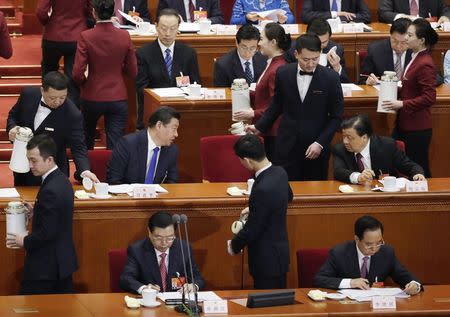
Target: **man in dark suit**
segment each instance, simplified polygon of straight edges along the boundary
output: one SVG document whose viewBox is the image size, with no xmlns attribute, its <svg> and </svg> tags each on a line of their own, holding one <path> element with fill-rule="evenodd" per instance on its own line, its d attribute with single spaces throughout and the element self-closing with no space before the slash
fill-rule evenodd
<svg viewBox="0 0 450 317">
<path fill-rule="evenodd" d="M 182 240 L 176 239 L 175 234 L 175 225 L 171 215 L 165 212 L 156 212 L 150 218 L 148 222 L 148 238 L 136 242 L 128 247 L 128 259 L 120 278 L 120 286 L 124 291 L 142 294 L 144 288 L 150 288 L 162 292 L 176 291 L 183 287 L 186 291 L 190 292 L 194 291 L 194 287 L 198 289 L 203 289 L 205 284 L 203 279 L 192 255 L 192 247 Z M 191 255 L 194 280 L 191 280 L 188 258 L 189 252 Z M 183 262 L 182 248 L 185 256 L 185 262 Z M 187 278 L 183 275 L 187 268 Z"/>
<path fill-rule="evenodd" d="M 207 17 L 211 20 L 212 24 L 224 24 L 224 19 L 220 7 L 218 0 L 188 0 L 189 5 L 186 7 L 186 0 L 159 0 L 157 15 L 164 9 L 169 8 L 175 9 L 181 16 L 184 22 L 195 22 L 194 17 L 194 12 L 199 10 L 207 12 Z"/>
<path fill-rule="evenodd" d="M 238 32 L 236 34 L 236 48 L 219 58 L 214 65 L 214 86 L 219 87 L 230 87 L 234 79 L 239 78 L 245 78 L 248 84 L 256 83 L 267 65 L 267 58 L 258 51 L 258 43 L 261 36 L 259 30 L 250 23 L 239 28 Z"/>
<path fill-rule="evenodd" d="M 277 164 L 281 165 L 285 168 L 290 180 L 300 181 L 305 180 L 326 180 L 328 171 L 329 149 L 331 141 L 340 124 L 344 106 L 342 90 L 338 75 L 336 72 L 318 64 L 321 50 L 321 42 L 318 35 L 308 33 L 300 36 L 296 42 L 296 56 L 299 64 L 291 63 L 278 69 L 275 81 L 275 93 L 271 104 L 265 113 L 254 125 L 248 126 L 247 130 L 254 133 L 265 132 L 270 128 L 278 117 L 282 115 L 276 138 L 275 160 Z"/>
<path fill-rule="evenodd" d="M 391 23 L 399 17 L 406 17 L 415 18 L 418 16 L 423 18 L 436 17 L 439 24 L 450 21 L 450 9 L 447 0 L 423 0 L 419 1 L 415 0 L 378 0 L 378 16 L 380 22 Z"/>
<path fill-rule="evenodd" d="M 304 0 L 301 15 L 303 22 L 308 24 L 313 20 L 317 18 L 329 19 L 338 17 L 345 22 L 354 22 L 371 23 L 371 15 L 367 5 L 364 0 L 343 0 L 339 1 L 335 0 L 329 1 L 331 0 Z"/>
<path fill-rule="evenodd" d="M 27 156 L 33 175 L 40 178 L 42 182 L 35 201 L 34 208 L 29 204 L 25 204 L 32 221 L 32 233 L 7 234 L 7 247 L 22 247 L 26 250 L 23 278 L 21 285 L 20 295 L 34 294 L 45 294 L 68 293 L 73 292 L 72 281 L 72 273 L 78 269 L 76 254 L 72 236 L 74 195 L 72 187 L 67 177 L 59 170 L 55 160 L 57 147 L 51 136 L 43 134 L 32 138 L 27 145 Z"/>
<path fill-rule="evenodd" d="M 409 159 L 404 152 L 398 148 L 394 140 L 390 138 L 373 135 L 370 121 L 367 115 L 358 115 L 344 121 L 341 126 L 342 130 L 343 142 L 338 144 L 333 147 L 334 162 L 334 177 L 339 181 L 356 184 L 362 184 L 369 182 L 383 174 L 395 175 L 399 172 L 410 177 L 414 180 L 424 180 L 424 171 L 419 165 Z"/>
<path fill-rule="evenodd" d="M 356 220 L 354 228 L 355 233 L 354 240 L 339 245 L 330 250 L 328 258 L 314 278 L 314 287 L 334 289 L 343 289 L 350 288 L 369 289 L 373 282 L 384 282 L 389 276 L 406 291 L 405 292 L 411 295 L 415 295 L 421 291 L 421 285 L 401 264 L 398 260 L 392 247 L 385 245 L 383 238 L 383 225 L 376 218 L 369 216 L 362 216 Z"/>
<path fill-rule="evenodd" d="M 331 40 L 332 32 L 331 28 L 327 21 L 321 18 L 316 18 L 307 26 L 307 32 L 315 34 L 319 37 L 321 44 L 322 54 L 319 60 L 319 64 L 334 70 L 339 74 L 341 83 L 349 83 L 350 81 L 347 73 L 344 55 L 344 49 L 342 45 Z M 296 44 L 294 41 L 291 48 L 285 54 L 286 60 L 290 63 L 297 62 L 295 54 L 296 48 Z"/>
<path fill-rule="evenodd" d="M 286 223 L 286 215 L 288 203 L 293 197 L 286 173 L 281 167 L 272 165 L 270 161 L 266 158 L 264 146 L 257 136 L 248 134 L 240 138 L 234 145 L 234 150 L 244 167 L 255 173 L 255 181 L 251 190 L 248 207 L 241 212 L 247 215 L 247 221 L 243 227 L 232 240 L 228 240 L 228 253 L 232 255 L 240 253 L 244 247 L 248 246 L 248 259 L 249 271 L 253 278 L 255 289 L 269 289 L 286 288 L 286 275 L 289 270 L 289 247 Z"/>
<path fill-rule="evenodd" d="M 9 59 L 12 55 L 13 50 L 12 49 L 11 38 L 10 40 L 9 32 L 6 21 L 4 17 L 3 12 L 0 11 L 0 57 L 2 57 L 6 59 Z"/>
<path fill-rule="evenodd" d="M 176 145 L 172 143 L 178 135 L 177 131 L 179 124 L 180 114 L 170 107 L 162 106 L 155 111 L 150 117 L 148 121 L 148 129 L 133 133 L 122 137 L 116 145 L 113 151 L 110 163 L 107 169 L 107 179 L 109 184 L 120 184 L 143 183 L 149 184 L 174 183 L 177 181 L 177 165 L 178 149 Z"/>
<path fill-rule="evenodd" d="M 117 22 L 121 24 L 133 24 L 130 22 L 125 20 L 117 11 L 120 10 L 127 14 L 134 12 L 138 13 L 138 15 L 136 14 L 131 15 L 133 19 L 137 22 L 151 22 L 151 19 L 148 8 L 148 0 L 124 0 L 123 2 L 119 1 L 122 4 L 119 8 L 117 5 L 118 1 L 115 1 L 115 5 L 114 9 L 115 17 L 112 17 L 112 20 Z"/>
<path fill-rule="evenodd" d="M 95 182 L 99 182 L 97 178 L 93 173 L 89 171 L 89 162 L 87 156 L 87 151 L 83 129 L 83 121 L 81 112 L 67 97 L 67 88 L 68 82 L 66 77 L 60 73 L 56 71 L 48 73 L 44 78 L 41 89 L 34 87 L 25 87 L 22 91 L 17 102 L 10 110 L 8 116 L 6 129 L 9 134 L 10 141 L 14 142 L 16 133 L 20 127 L 27 127 L 31 129 L 34 135 L 43 134 L 47 134 L 51 136 L 55 142 L 57 147 L 57 152 L 55 157 L 55 161 L 61 171 L 67 176 L 69 176 L 69 164 L 66 152 L 66 148 L 70 146 L 72 156 L 76 166 L 76 175 L 89 178 Z M 14 173 L 14 182 L 15 186 L 38 186 L 42 183 L 40 177 L 33 176 L 31 172 L 23 174 Z"/>
<path fill-rule="evenodd" d="M 158 35 L 158 40 L 143 46 L 136 51 L 138 66 L 138 74 L 136 78 L 136 84 L 138 101 L 137 116 L 137 129 L 143 129 L 143 110 L 144 88 L 152 88 L 176 87 L 176 79 L 181 73 L 185 76 L 189 76 L 191 84 L 195 82 L 200 83 L 200 78 L 196 51 L 192 48 L 180 42 L 175 41 L 178 31 L 179 24 L 181 20 L 176 10 L 172 9 L 162 9 L 157 19 L 156 24 Z"/>
</svg>

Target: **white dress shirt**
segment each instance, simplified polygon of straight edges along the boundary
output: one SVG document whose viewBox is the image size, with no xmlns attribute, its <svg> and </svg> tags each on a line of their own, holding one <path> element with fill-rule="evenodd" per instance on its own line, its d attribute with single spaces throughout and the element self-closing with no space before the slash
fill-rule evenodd
<svg viewBox="0 0 450 317">
<path fill-rule="evenodd" d="M 37 129 L 51 112 L 52 110 L 42 106 L 41 103 L 42 102 L 46 103 L 45 102 L 43 98 L 41 98 L 36 114 L 34 120 L 34 130 L 38 130 Z"/>
<path fill-rule="evenodd" d="M 401 64 L 404 71 L 405 69 L 405 65 L 406 51 L 402 53 L 401 58 Z M 393 50 L 392 49 L 393 55 L 393 65 L 395 65 L 397 61 L 397 53 Z M 401 78 L 398 79 L 401 80 Z"/>
<path fill-rule="evenodd" d="M 330 11 L 331 12 L 332 18 L 336 18 L 337 16 L 337 12 L 341 12 L 341 1 L 343 0 L 336 0 L 337 6 L 337 11 Z M 332 5 L 333 1 L 334 0 L 329 0 L 330 6 L 330 10 L 331 10 Z"/>
<path fill-rule="evenodd" d="M 59 167 L 56 165 L 44 174 L 42 176 L 42 183 L 43 183 L 46 177 L 51 173 L 57 169 Z"/>
<path fill-rule="evenodd" d="M 249 67 L 252 73 L 254 79 L 255 77 L 255 75 L 253 65 L 253 58 L 247 59 L 249 60 L 244 59 L 239 55 L 239 51 L 237 51 L 238 56 L 243 70 L 245 74 L 245 67 L 246 67 L 245 63 L 247 62 L 251 63 L 249 65 Z M 262 77 L 261 75 L 260 77 Z"/>
<path fill-rule="evenodd" d="M 302 70 L 299 65 L 297 68 L 297 85 L 301 100 L 303 102 L 308 91 L 313 76 L 307 75 L 300 75 L 300 70 L 304 71 Z"/>
<path fill-rule="evenodd" d="M 370 139 L 369 139 L 367 144 L 364 148 L 360 153 L 362 155 L 362 159 L 361 159 L 365 169 L 372 169 L 371 167 L 370 148 Z M 358 184 L 358 178 L 361 173 L 359 172 L 353 172 L 350 176 L 350 182 L 353 184 Z M 356 154 L 358 153 L 354 153 L 354 158 L 356 162 Z"/>
<path fill-rule="evenodd" d="M 272 166 L 272 163 L 268 162 L 270 163 L 266 166 L 262 168 L 255 172 L 255 178 L 257 178 L 262 172 L 266 170 Z"/>
<path fill-rule="evenodd" d="M 194 22 L 196 21 L 191 21 L 189 10 L 189 3 L 192 1 L 194 5 L 195 9 L 194 11 L 196 11 L 196 0 L 183 0 L 184 2 L 185 11 L 186 15 L 186 22 Z"/>
<path fill-rule="evenodd" d="M 159 150 L 157 154 L 158 155 L 156 161 L 155 169 L 155 173 L 156 173 L 156 169 L 158 165 L 161 149 L 161 147 L 156 145 L 151 136 L 148 130 L 147 128 L 148 147 L 148 152 L 146 166 L 146 176 L 150 165 L 151 159 L 152 158 L 154 154 L 153 150 L 157 147 L 159 148 Z M 151 178 L 154 178 L 154 174 L 153 177 Z"/>
<path fill-rule="evenodd" d="M 170 49 L 170 54 L 173 61 L 174 49 L 175 41 L 169 46 L 171 47 L 166 47 L 160 40 L 158 37 L 158 43 L 160 47 L 162 54 L 164 60 L 166 55 L 166 50 L 167 48 Z"/>
<path fill-rule="evenodd" d="M 169 248 L 163 253 L 166 253 L 165 261 L 166 271 L 167 272 L 168 272 L 169 262 L 169 256 L 170 248 Z M 161 256 L 162 252 L 154 248 L 157 260 L 158 266 L 158 270 L 161 262 Z M 136 291 L 140 294 L 142 294 L 142 290 L 147 287 L 147 285 L 143 285 Z M 162 293 L 162 290 L 161 291 Z"/>
<path fill-rule="evenodd" d="M 339 289 L 347 288 L 351 288 L 350 282 L 351 284 L 351 279 L 349 278 L 345 278 L 343 279 L 342 279 L 339 285 Z M 357 245 L 355 244 L 357 252 L 359 267 L 360 271 L 362 266 L 363 262 L 363 259 L 365 256 L 359 249 Z M 370 266 L 371 256 L 367 256 L 370 258 L 367 261 L 367 275 L 368 275 L 370 268 Z"/>
</svg>

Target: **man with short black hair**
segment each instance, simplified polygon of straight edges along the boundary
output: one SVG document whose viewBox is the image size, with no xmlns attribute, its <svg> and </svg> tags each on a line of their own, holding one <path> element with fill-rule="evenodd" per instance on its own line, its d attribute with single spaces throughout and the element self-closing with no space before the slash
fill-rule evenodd
<svg viewBox="0 0 450 317">
<path fill-rule="evenodd" d="M 127 251 L 128 255 L 128 259 L 120 278 L 120 286 L 124 291 L 142 294 L 143 289 L 148 288 L 154 289 L 160 292 L 178 291 L 183 283 L 184 291 L 193 292 L 195 286 L 197 289 L 203 289 L 205 284 L 192 254 L 192 247 L 182 240 L 176 239 L 175 233 L 176 225 L 173 221 L 172 216 L 168 213 L 160 211 L 155 213 L 149 218 L 148 225 L 148 238 L 136 242 L 129 246 Z M 190 269 L 188 259 L 189 253 L 191 257 L 194 281 L 191 280 Z M 185 262 L 183 262 L 182 253 L 182 248 L 185 256 Z M 186 267 L 188 278 L 184 275 Z"/>
<path fill-rule="evenodd" d="M 326 19 L 337 18 L 344 22 L 354 22 L 371 23 L 371 15 L 368 7 L 364 0 L 304 0 L 301 15 L 304 23 L 310 23 L 313 19 L 318 18 Z"/>
<path fill-rule="evenodd" d="M 83 127 L 83 118 L 79 109 L 67 98 L 68 88 L 68 80 L 64 75 L 56 71 L 49 73 L 44 77 L 41 88 L 35 87 L 25 87 L 22 91 L 16 103 L 9 112 L 8 116 L 6 129 L 9 135 L 9 141 L 14 142 L 16 133 L 20 127 L 27 127 L 31 129 L 34 135 L 43 134 L 47 134 L 51 136 L 55 142 L 57 147 L 57 152 L 55 157 L 55 161 L 60 170 L 69 178 L 69 164 L 66 151 L 69 146 L 76 168 L 76 175 L 89 178 L 95 182 L 98 182 L 96 175 L 89 171 L 89 162 L 87 156 L 87 150 Z M 14 182 L 15 186 L 39 186 L 42 178 L 33 176 L 31 172 L 23 174 L 14 173 Z"/>
<path fill-rule="evenodd" d="M 172 183 L 176 183 L 178 178 L 177 167 L 178 148 L 173 142 L 178 135 L 178 131 L 180 115 L 175 109 L 166 106 L 162 106 L 155 111 L 150 117 L 148 121 L 148 128 L 125 136 L 120 139 L 114 148 L 110 162 L 107 171 L 107 179 L 109 184 L 121 184 L 144 183 L 149 184 Z"/>
<path fill-rule="evenodd" d="M 247 221 L 243 228 L 232 240 L 228 240 L 228 251 L 230 255 L 239 254 L 244 247 L 248 246 L 248 261 L 250 273 L 253 277 L 255 289 L 269 289 L 286 288 L 286 274 L 289 270 L 289 247 L 286 223 L 287 202 L 292 201 L 293 196 L 286 173 L 281 167 L 272 165 L 266 157 L 264 147 L 261 141 L 257 136 L 248 134 L 238 139 L 234 146 L 235 153 L 239 158 L 243 166 L 255 174 L 255 180 L 250 194 L 248 207 L 241 211 L 242 215 L 248 215 Z"/>
<path fill-rule="evenodd" d="M 421 291 L 421 285 L 414 276 L 407 271 L 397 259 L 393 248 L 385 244 L 383 237 L 383 224 L 375 218 L 367 215 L 357 219 L 354 226 L 354 240 L 338 245 L 330 250 L 328 258 L 314 278 L 314 287 L 334 289 L 345 289 L 350 288 L 369 289 L 374 282 L 383 282 L 390 276 L 393 281 L 401 286 L 407 294 L 414 295 Z"/>
<path fill-rule="evenodd" d="M 450 21 L 450 8 L 447 0 L 378 0 L 378 13 L 379 21 L 385 23 L 391 23 L 395 20 L 402 17 L 410 18 L 412 20 L 418 17 L 427 18 L 433 17 L 438 19 L 438 24 Z"/>
<path fill-rule="evenodd" d="M 393 139 L 386 137 L 373 135 L 370 121 L 367 115 L 358 115 L 344 121 L 341 125 L 342 130 L 343 142 L 338 144 L 333 147 L 334 162 L 334 178 L 346 183 L 363 184 L 381 176 L 381 174 L 386 174 L 395 175 L 399 172 L 408 176 L 415 180 L 424 180 L 424 171 L 419 165 L 409 159 L 406 155 L 404 151 L 400 150 Z"/>
<path fill-rule="evenodd" d="M 275 82 L 275 94 L 269 107 L 262 117 L 253 125 L 248 126 L 247 130 L 254 133 L 265 132 L 270 128 L 278 117 L 282 115 L 276 138 L 275 163 L 284 167 L 291 181 L 318 180 L 327 180 L 328 169 L 329 151 L 331 141 L 340 124 L 344 106 L 342 89 L 337 72 L 329 69 L 318 64 L 321 50 L 321 42 L 318 36 L 308 33 L 300 36 L 296 41 L 296 49 L 295 53 L 298 63 L 293 63 L 280 67 L 277 72 Z"/>
<path fill-rule="evenodd" d="M 258 45 L 261 36 L 259 31 L 255 26 L 248 24 L 239 28 L 236 34 L 236 48 L 227 53 L 218 59 L 217 60 L 214 65 L 214 86 L 219 87 L 231 87 L 234 79 L 238 78 L 242 78 L 246 79 L 248 84 L 256 83 L 266 67 L 267 63 L 267 58 L 258 51 Z"/>
<path fill-rule="evenodd" d="M 222 12 L 220 7 L 219 0 L 159 0 L 157 15 L 164 9 L 169 8 L 175 9 L 179 14 L 182 18 L 184 22 L 188 22 L 192 23 L 195 22 L 195 11 L 203 11 L 207 13 L 207 18 L 211 20 L 212 24 L 224 24 L 224 20 Z"/>
<path fill-rule="evenodd" d="M 74 195 L 72 187 L 67 177 L 58 168 L 55 161 L 57 146 L 51 137 L 45 134 L 40 134 L 32 138 L 27 145 L 27 156 L 32 174 L 41 179 L 41 185 L 35 201 L 34 207 L 28 203 L 24 203 L 32 220 L 32 233 L 27 232 L 16 234 L 7 233 L 7 239 L 6 243 L 8 247 L 22 247 L 26 250 L 24 269 L 20 292 L 21 295 L 42 294 L 56 294 L 69 293 L 73 292 L 72 273 L 77 270 L 77 259 L 72 235 L 73 219 Z"/>
</svg>

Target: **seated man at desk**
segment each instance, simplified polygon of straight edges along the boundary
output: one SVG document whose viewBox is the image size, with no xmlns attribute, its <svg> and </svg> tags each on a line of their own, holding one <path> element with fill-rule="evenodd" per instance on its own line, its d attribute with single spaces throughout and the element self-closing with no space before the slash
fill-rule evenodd
<svg viewBox="0 0 450 317">
<path fill-rule="evenodd" d="M 344 55 L 344 49 L 342 45 L 331 40 L 332 32 L 330 25 L 325 19 L 317 18 L 310 22 L 307 27 L 307 33 L 317 34 L 321 42 L 321 57 L 319 61 L 319 65 L 325 66 L 334 70 L 339 74 L 341 83 L 349 83 L 350 80 L 347 74 Z M 285 53 L 285 59 L 290 63 L 297 62 L 294 52 L 295 52 L 295 43 L 294 41 L 292 48 Z"/>
<path fill-rule="evenodd" d="M 177 172 L 177 167 L 178 147 L 173 142 L 178 135 L 177 130 L 179 126 L 180 115 L 175 109 L 166 106 L 162 106 L 155 111 L 150 117 L 148 121 L 148 128 L 125 136 L 120 139 L 113 150 L 111 160 L 107 169 L 107 180 L 109 184 L 122 184 L 143 183 L 148 184 L 175 183 L 178 177 Z"/>
<path fill-rule="evenodd" d="M 356 22 L 371 23 L 371 15 L 368 7 L 364 0 L 313 0 L 304 0 L 302 8 L 301 16 L 304 23 L 309 23 L 316 18 L 330 19 L 339 17 L 342 22 Z"/>
<path fill-rule="evenodd" d="M 144 88 L 153 88 L 176 87 L 176 77 L 181 76 L 189 76 L 191 84 L 195 82 L 200 83 L 200 78 L 196 51 L 192 48 L 176 40 L 181 19 L 175 9 L 163 9 L 160 12 L 156 22 L 156 29 L 159 37 L 153 42 L 145 45 L 136 50 L 137 61 L 138 65 L 138 73 L 136 79 L 136 84 L 138 104 L 137 111 L 137 129 L 144 129 L 143 116 Z"/>
<path fill-rule="evenodd" d="M 198 289 L 203 289 L 205 283 L 195 262 L 192 253 L 192 248 L 185 241 L 177 239 L 175 235 L 175 229 L 176 225 L 173 221 L 172 216 L 168 213 L 160 211 L 155 213 L 149 218 L 148 225 L 148 238 L 138 241 L 129 246 L 127 251 L 128 255 L 127 262 L 120 277 L 120 286 L 124 291 L 141 294 L 143 289 L 147 288 L 151 288 L 161 292 L 177 291 L 182 283 L 185 291 L 193 292 L 195 287 Z M 184 275 L 185 268 L 189 268 L 188 255 L 188 251 L 191 255 L 194 281 L 191 280 L 189 272 L 187 279 Z M 183 247 L 185 258 L 185 263 L 183 260 L 181 250 Z"/>
<path fill-rule="evenodd" d="M 130 14 L 136 22 L 140 22 L 144 21 L 147 22 L 151 22 L 151 18 L 149 13 L 147 0 L 123 0 L 119 1 L 115 1 L 114 10 L 114 15 L 112 20 L 117 22 L 121 24 L 129 24 L 134 25 L 125 19 L 118 11 L 119 10 L 127 14 Z"/>
<path fill-rule="evenodd" d="M 233 80 L 237 78 L 245 78 L 248 84 L 256 83 L 266 67 L 267 63 L 267 58 L 258 51 L 258 43 L 261 36 L 259 31 L 254 25 L 248 24 L 239 28 L 236 34 L 236 48 L 219 58 L 214 65 L 214 87 L 231 87 Z"/>
<path fill-rule="evenodd" d="M 383 238 L 383 226 L 381 222 L 374 217 L 365 215 L 357 219 L 354 226 L 354 240 L 338 245 L 330 250 L 328 258 L 314 278 L 314 287 L 334 289 L 346 289 L 350 288 L 369 289 L 374 282 L 383 282 L 390 276 L 407 294 L 412 295 L 418 294 L 421 290 L 421 285 L 413 275 L 407 271 L 397 259 L 393 248 L 385 244 Z"/>
<path fill-rule="evenodd" d="M 207 18 L 211 20 L 212 24 L 223 24 L 224 20 L 222 12 L 220 7 L 219 0 L 159 0 L 157 15 L 159 15 L 160 11 L 167 8 L 171 8 L 176 10 L 181 16 L 184 22 L 195 22 L 195 11 L 203 11 L 207 13 Z"/>
<path fill-rule="evenodd" d="M 390 138 L 373 135 L 371 123 L 367 115 L 360 115 L 344 120 L 341 126 L 342 130 L 343 142 L 338 144 L 333 147 L 334 162 L 334 177 L 339 181 L 356 184 L 362 184 L 369 182 L 383 174 L 395 175 L 399 172 L 408 176 L 415 180 L 425 180 L 424 171 L 419 165 L 409 159 L 404 152 L 397 147 L 396 141 Z"/>
<path fill-rule="evenodd" d="M 391 23 L 398 18 L 403 17 L 414 19 L 417 17 L 428 18 L 437 18 L 439 24 L 441 23 L 450 21 L 450 9 L 447 0 L 379 0 L 378 13 L 379 21 L 385 23 Z"/>
</svg>

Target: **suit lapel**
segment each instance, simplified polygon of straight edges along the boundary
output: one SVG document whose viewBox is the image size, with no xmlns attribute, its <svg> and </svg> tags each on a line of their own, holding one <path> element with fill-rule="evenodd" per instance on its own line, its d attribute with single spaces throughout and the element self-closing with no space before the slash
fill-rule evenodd
<svg viewBox="0 0 450 317">
<path fill-rule="evenodd" d="M 183 52 L 181 51 L 177 41 L 175 42 L 173 58 L 172 63 L 172 73 L 171 80 L 180 75 L 180 71 L 181 73 L 183 70 Z M 188 74 L 182 74 L 185 76 Z"/>
<path fill-rule="evenodd" d="M 355 156 L 353 152 L 348 152 L 350 151 L 345 150 L 345 159 L 351 167 L 351 171 L 352 170 L 358 171 L 358 168 L 356 162 Z"/>
<path fill-rule="evenodd" d="M 182 264 L 178 263 L 177 260 L 179 261 L 181 253 L 181 244 L 179 240 L 175 240 L 173 244 L 170 249 L 169 256 L 169 262 L 167 280 L 166 284 L 167 288 L 167 290 L 172 290 L 172 288 L 171 281 L 172 277 L 176 277 L 177 269 L 177 268 L 182 266 Z M 177 272 L 182 276 L 183 276 L 185 272 Z M 187 254 L 184 255 L 187 256 Z M 186 279 L 187 281 L 187 276 Z"/>
<path fill-rule="evenodd" d="M 309 96 L 311 95 L 313 91 L 319 90 L 323 89 L 317 85 L 320 83 L 320 71 L 321 73 L 320 65 L 318 65 L 315 70 L 310 84 L 304 99 L 303 102 L 303 104 L 307 103 L 311 97 Z"/>
<path fill-rule="evenodd" d="M 245 74 L 242 67 L 237 51 L 237 49 L 235 53 L 233 56 L 233 64 L 232 62 L 233 73 L 236 74 L 237 77 L 235 78 L 245 78 Z M 253 67 L 255 64 L 256 63 L 253 63 Z M 254 59 L 253 60 L 254 62 Z"/>
<path fill-rule="evenodd" d="M 29 112 L 30 114 L 31 115 L 27 116 L 27 124 L 24 125 L 30 127 L 31 127 L 32 131 L 35 132 L 34 125 L 34 120 L 37 113 L 38 108 L 40 104 L 40 99 L 41 101 L 42 95 L 40 94 L 36 94 L 36 95 L 32 97 L 31 105 L 29 106 L 30 110 Z"/>
<path fill-rule="evenodd" d="M 151 56 L 155 57 L 158 59 L 161 66 L 161 74 L 165 81 L 170 83 L 170 80 L 165 63 L 164 56 L 161 50 L 158 40 L 156 40 L 154 41 L 154 45 L 152 48 L 152 52 Z M 151 57 L 149 57 L 150 61 L 151 63 Z M 172 67 L 172 71 L 174 69 L 173 65 Z M 174 55 L 175 57 L 175 52 Z"/>
<path fill-rule="evenodd" d="M 360 277 L 360 270 L 358 256 L 356 248 L 356 242 L 354 242 L 349 245 L 348 253 L 348 257 L 350 260 L 349 266 L 350 272 L 354 274 L 354 276 L 356 276 Z"/>
<path fill-rule="evenodd" d="M 166 155 L 167 157 L 167 147 L 162 146 L 161 149 L 158 162 L 156 168 L 154 179 L 155 183 L 161 183 L 162 181 L 165 177 L 167 162 Z"/>
<path fill-rule="evenodd" d="M 161 286 L 162 284 L 161 275 L 159 269 L 158 260 L 156 257 L 156 253 L 154 248 L 150 241 L 147 238 L 147 242 L 145 246 L 144 259 L 144 263 L 148 263 L 148 266 L 144 266 L 145 268 L 153 278 L 148 279 L 157 281 L 157 284 Z M 152 269 L 152 268 L 156 268 L 157 269 Z"/>
<path fill-rule="evenodd" d="M 290 90 L 294 95 L 295 93 L 295 97 L 298 101 L 298 104 L 301 105 L 302 103 L 299 91 L 299 88 L 297 84 L 297 79 L 298 67 L 299 66 L 295 65 L 290 72 L 289 76 L 290 80 L 288 82 L 291 86 Z M 296 106 L 295 106 L 296 109 L 300 108 Z"/>
<path fill-rule="evenodd" d="M 137 153 L 138 151 L 138 157 L 143 159 L 139 159 L 137 163 L 138 165 L 138 171 L 139 179 L 143 179 L 142 183 L 146 182 L 145 181 L 146 175 L 146 168 L 148 156 L 148 147 L 147 130 L 143 130 L 140 136 L 139 137 Z"/>
<path fill-rule="evenodd" d="M 372 137 L 370 141 L 370 146 L 369 150 L 370 154 L 371 168 L 374 172 L 376 176 L 379 176 L 379 171 L 381 167 L 378 164 L 377 166 L 377 162 L 381 162 L 383 159 L 383 153 L 380 153 L 380 152 L 377 148 L 376 142 Z M 386 172 L 388 171 L 383 171 Z"/>
</svg>

